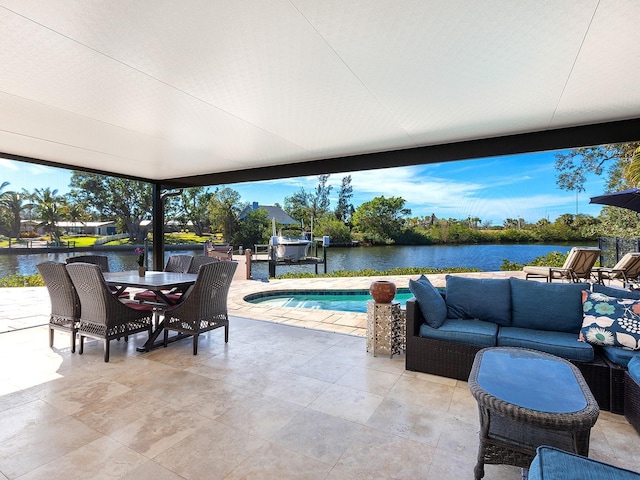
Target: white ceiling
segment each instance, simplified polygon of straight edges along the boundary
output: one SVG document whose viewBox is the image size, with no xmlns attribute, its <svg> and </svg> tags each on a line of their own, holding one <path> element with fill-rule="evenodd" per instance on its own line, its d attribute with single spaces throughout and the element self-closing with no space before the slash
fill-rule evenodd
<svg viewBox="0 0 640 480">
<path fill-rule="evenodd" d="M 157 180 L 478 139 L 640 117 L 640 1 L 636 0 L 275 0 L 0 0 L 0 152 Z"/>
</svg>

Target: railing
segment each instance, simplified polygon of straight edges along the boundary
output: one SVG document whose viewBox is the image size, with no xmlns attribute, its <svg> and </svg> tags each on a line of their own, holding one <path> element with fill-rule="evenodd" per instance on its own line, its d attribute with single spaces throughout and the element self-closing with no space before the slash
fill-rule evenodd
<svg viewBox="0 0 640 480">
<path fill-rule="evenodd" d="M 600 266 L 611 268 L 627 253 L 632 252 L 640 252 L 640 239 L 636 238 L 630 238 L 630 239 L 615 237 L 600 237 L 598 240 L 599 248 L 601 249 L 600 262 Z"/>
<path fill-rule="evenodd" d="M 120 234 L 108 235 L 100 238 L 95 241 L 94 245 L 102 245 L 109 242 L 128 238 L 129 236 L 128 234 L 124 233 L 125 234 Z"/>
</svg>

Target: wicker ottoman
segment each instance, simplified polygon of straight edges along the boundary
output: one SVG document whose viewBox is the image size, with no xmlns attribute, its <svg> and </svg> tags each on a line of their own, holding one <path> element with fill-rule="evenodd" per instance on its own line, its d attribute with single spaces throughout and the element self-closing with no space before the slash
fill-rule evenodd
<svg viewBox="0 0 640 480">
<path fill-rule="evenodd" d="M 477 465 L 474 470 L 476 480 L 484 477 L 484 464 L 503 464 L 528 468 L 536 454 L 537 446 L 548 445 L 586 456 L 589 450 L 590 430 L 597 420 L 599 413 L 598 405 L 577 367 L 565 360 L 549 354 L 527 349 L 499 347 L 482 349 L 476 356 L 469 379 L 469 387 L 478 404 L 480 416 L 480 433 Z"/>
</svg>

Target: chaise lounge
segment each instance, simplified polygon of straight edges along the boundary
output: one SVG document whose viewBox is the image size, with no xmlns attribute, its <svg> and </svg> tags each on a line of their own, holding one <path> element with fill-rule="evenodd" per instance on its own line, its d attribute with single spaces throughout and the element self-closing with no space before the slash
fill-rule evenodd
<svg viewBox="0 0 640 480">
<path fill-rule="evenodd" d="M 549 282 L 556 280 L 566 280 L 573 282 L 588 281 L 591 276 L 593 268 L 601 252 L 600 248 L 586 247 L 573 247 L 570 251 L 562 267 L 536 266 L 524 266 L 523 270 L 526 274 L 525 279 L 536 278 L 544 278 Z"/>
</svg>

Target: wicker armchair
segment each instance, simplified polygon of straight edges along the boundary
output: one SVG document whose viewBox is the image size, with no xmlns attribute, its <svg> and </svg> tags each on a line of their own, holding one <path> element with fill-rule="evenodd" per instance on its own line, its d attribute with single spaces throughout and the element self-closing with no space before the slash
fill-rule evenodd
<svg viewBox="0 0 640 480">
<path fill-rule="evenodd" d="M 109 348 L 110 340 L 122 337 L 127 341 L 129 335 L 147 330 L 151 334 L 153 322 L 153 307 L 142 304 L 125 304 L 112 295 L 99 266 L 85 263 L 73 263 L 65 266 L 74 285 L 80 301 L 81 313 L 77 331 L 80 337 L 79 354 L 83 354 L 84 336 L 104 340 L 104 361 L 109 362 Z"/>
<path fill-rule="evenodd" d="M 49 323 L 49 345 L 52 349 L 54 338 L 54 331 L 59 330 L 69 333 L 71 337 L 71 351 L 75 352 L 77 326 L 80 315 L 80 303 L 76 291 L 63 263 L 48 261 L 36 265 L 45 283 L 51 300 L 51 313 Z"/>
<path fill-rule="evenodd" d="M 92 264 L 100 266 L 103 272 L 109 272 L 108 257 L 100 255 L 82 255 L 80 256 L 66 257 L 66 263 L 69 264 L 79 262 Z"/>
<path fill-rule="evenodd" d="M 197 355 L 198 334 L 221 327 L 225 327 L 225 343 L 228 342 L 229 325 L 227 307 L 227 300 L 229 288 L 237 266 L 237 262 L 220 261 L 203 265 L 199 269 L 197 280 L 184 296 L 182 303 L 167 309 L 164 315 L 164 344 L 167 345 L 169 329 L 193 336 L 193 354 Z"/>
</svg>

